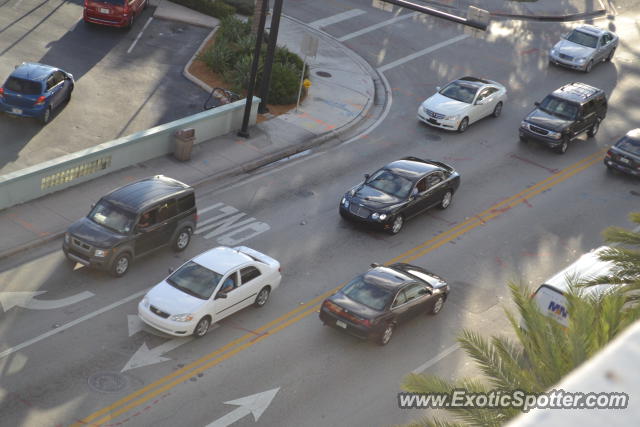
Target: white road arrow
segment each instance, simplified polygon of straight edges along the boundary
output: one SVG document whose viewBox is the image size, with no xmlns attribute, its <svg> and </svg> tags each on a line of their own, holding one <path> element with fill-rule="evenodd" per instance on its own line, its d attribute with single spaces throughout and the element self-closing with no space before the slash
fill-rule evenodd
<svg viewBox="0 0 640 427">
<path fill-rule="evenodd" d="M 206 426 L 207 427 L 226 427 L 234 423 L 244 417 L 250 414 L 253 414 L 254 420 L 256 422 L 267 408 L 279 390 L 280 387 L 245 397 L 230 401 L 225 402 L 225 404 L 239 405 L 239 407 L 222 417 Z"/>
<path fill-rule="evenodd" d="M 176 338 L 168 341 L 150 350 L 145 342 L 141 346 L 130 359 L 121 371 L 124 372 L 131 369 L 171 360 L 169 357 L 163 357 L 163 354 L 167 353 L 178 347 L 191 341 L 194 338 L 191 337 L 187 338 Z"/>
<path fill-rule="evenodd" d="M 0 293 L 0 304 L 5 312 L 14 307 L 15 306 L 36 310 L 45 310 L 56 309 L 71 305 L 93 296 L 93 293 L 85 291 L 69 297 L 55 300 L 39 300 L 33 299 L 39 295 L 45 293 L 45 291 L 35 291 L 33 292 L 4 292 Z"/>
<path fill-rule="evenodd" d="M 127 315 L 128 327 L 128 333 L 129 337 L 144 329 L 145 328 L 145 324 L 140 319 L 137 315 Z"/>
</svg>

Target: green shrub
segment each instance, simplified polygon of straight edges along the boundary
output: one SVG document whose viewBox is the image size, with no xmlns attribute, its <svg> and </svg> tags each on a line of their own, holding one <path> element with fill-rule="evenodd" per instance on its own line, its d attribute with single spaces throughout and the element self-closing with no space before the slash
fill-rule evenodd
<svg viewBox="0 0 640 427">
<path fill-rule="evenodd" d="M 212 6 L 212 16 L 221 19 L 235 14 L 235 8 L 224 1 L 218 0 L 211 2 Z M 208 0 L 203 0 L 206 1 Z"/>
<path fill-rule="evenodd" d="M 244 36 L 250 33 L 250 26 L 248 26 L 243 22 L 238 19 L 234 16 L 227 16 L 220 21 L 220 25 L 216 33 L 216 40 L 223 40 L 227 42 L 235 42 Z"/>
<path fill-rule="evenodd" d="M 223 75 L 226 81 L 229 81 L 233 85 L 232 90 L 238 92 L 244 92 L 248 86 L 253 58 L 252 54 L 245 54 L 245 55 L 238 57 L 234 64 Z"/>
<path fill-rule="evenodd" d="M 225 0 L 225 2 L 234 7 L 237 13 L 246 16 L 253 16 L 254 12 L 254 6 L 255 8 L 254 0 Z"/>
<path fill-rule="evenodd" d="M 268 102 L 272 104 L 291 104 L 296 102 L 299 86 L 301 69 L 298 70 L 291 66 L 280 63 L 273 63 L 272 72 L 268 98 Z"/>
</svg>

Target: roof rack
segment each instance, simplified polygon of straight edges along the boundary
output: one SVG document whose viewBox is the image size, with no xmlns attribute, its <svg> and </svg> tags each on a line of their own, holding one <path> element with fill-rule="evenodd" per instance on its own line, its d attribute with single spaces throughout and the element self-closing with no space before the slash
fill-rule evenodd
<svg viewBox="0 0 640 427">
<path fill-rule="evenodd" d="M 568 91 L 572 94 L 585 99 L 591 96 L 596 93 L 598 89 L 594 87 L 584 83 L 578 82 L 573 82 L 563 86 L 558 90 L 562 92 Z"/>
</svg>

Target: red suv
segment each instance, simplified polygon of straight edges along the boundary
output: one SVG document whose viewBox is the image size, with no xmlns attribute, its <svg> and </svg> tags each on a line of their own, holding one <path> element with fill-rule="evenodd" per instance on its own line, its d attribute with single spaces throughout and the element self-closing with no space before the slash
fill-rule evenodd
<svg viewBox="0 0 640 427">
<path fill-rule="evenodd" d="M 148 4 L 148 0 L 84 0 L 84 9 L 83 18 L 85 22 L 117 27 L 131 27 L 136 17 L 141 14 Z"/>
</svg>

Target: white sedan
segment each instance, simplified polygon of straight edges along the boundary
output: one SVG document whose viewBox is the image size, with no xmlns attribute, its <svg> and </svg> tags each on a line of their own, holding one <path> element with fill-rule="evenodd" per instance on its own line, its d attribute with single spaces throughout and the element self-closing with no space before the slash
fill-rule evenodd
<svg viewBox="0 0 640 427">
<path fill-rule="evenodd" d="M 507 92 L 505 87 L 494 81 L 472 77 L 463 77 L 448 84 L 443 88 L 437 87 L 438 92 L 423 102 L 418 110 L 418 119 L 426 124 L 444 129 L 464 132 L 469 125 L 487 116 L 499 117 L 505 101 Z"/>
<path fill-rule="evenodd" d="M 232 247 L 217 247 L 209 250 L 188 261 L 148 292 L 138 305 L 138 316 L 147 324 L 165 333 L 176 336 L 185 336 L 193 334 L 196 338 L 204 336 L 211 325 L 249 305 L 260 307 L 266 303 L 272 290 L 278 287 L 281 280 L 280 263 L 271 257 L 244 246 Z"/>
</svg>

